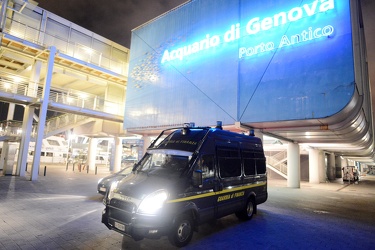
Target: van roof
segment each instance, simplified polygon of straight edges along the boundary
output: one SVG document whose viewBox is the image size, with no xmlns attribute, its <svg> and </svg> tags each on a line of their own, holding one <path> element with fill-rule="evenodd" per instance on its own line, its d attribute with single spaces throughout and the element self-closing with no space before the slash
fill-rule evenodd
<svg viewBox="0 0 375 250">
<path fill-rule="evenodd" d="M 204 137 L 215 137 L 220 138 L 231 139 L 229 138 L 260 144 L 263 142 L 258 137 L 241 134 L 216 128 L 204 127 L 193 127 L 191 128 L 178 128 L 173 130 L 160 144 L 154 146 L 153 144 L 149 147 L 156 149 L 172 149 L 193 152 L 196 150 L 200 142 L 206 138 Z M 166 131 L 166 130 L 161 133 Z"/>
</svg>

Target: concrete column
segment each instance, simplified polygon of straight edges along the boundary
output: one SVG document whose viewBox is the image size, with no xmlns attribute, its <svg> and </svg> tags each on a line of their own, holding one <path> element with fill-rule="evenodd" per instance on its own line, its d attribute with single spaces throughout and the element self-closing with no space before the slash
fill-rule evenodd
<svg viewBox="0 0 375 250">
<path fill-rule="evenodd" d="M 122 152 L 122 138 L 118 137 L 115 137 L 115 149 L 114 166 L 114 172 L 118 172 L 121 168 Z"/>
<path fill-rule="evenodd" d="M 96 158 L 97 148 L 97 138 L 90 138 L 89 143 L 88 151 L 87 166 L 85 167 L 89 168 L 89 171 L 94 171 L 95 169 Z"/>
<path fill-rule="evenodd" d="M 48 104 L 52 78 L 54 62 L 56 51 L 56 47 L 51 46 L 49 56 L 47 63 L 47 70 L 43 90 L 43 94 L 40 107 L 38 127 L 35 146 L 35 153 L 32 165 L 31 177 L 30 180 L 37 180 L 39 168 L 42 142 L 44 135 L 44 129 L 46 120 L 46 116 L 48 108 Z"/>
<path fill-rule="evenodd" d="M 319 155 L 319 150 L 315 149 L 309 149 L 309 182 L 312 183 L 319 183 L 319 173 L 318 169 Z"/>
<path fill-rule="evenodd" d="M 7 116 L 7 120 L 12 120 L 14 119 L 15 105 L 14 103 L 9 103 Z"/>
<path fill-rule="evenodd" d="M 310 149 L 309 152 L 309 182 L 312 183 L 317 184 L 323 182 L 325 182 L 325 168 L 324 155 L 323 151 L 315 149 Z"/>
<path fill-rule="evenodd" d="M 335 177 L 338 178 L 342 178 L 342 165 L 341 156 L 336 156 L 335 159 Z"/>
<path fill-rule="evenodd" d="M 2 3 L 0 15 L 0 28 L 2 32 L 5 30 L 6 18 L 6 13 L 8 4 L 8 0 L 3 0 Z M 0 39 L 0 43 L 2 38 L 2 36 Z"/>
<path fill-rule="evenodd" d="M 3 169 L 3 175 L 6 175 L 7 167 L 7 159 L 9 147 L 9 143 L 8 141 L 4 141 L 3 144 L 1 154 L 0 165 L 0 169 Z"/>
<path fill-rule="evenodd" d="M 335 161 L 335 155 L 333 153 L 329 153 L 327 157 L 328 157 L 327 162 L 327 176 L 329 180 L 335 180 L 336 176 Z"/>
<path fill-rule="evenodd" d="M 21 141 L 19 147 L 19 152 L 17 162 L 16 175 L 23 176 L 25 176 L 28 153 L 29 145 L 31 137 L 33 117 L 35 108 L 28 106 L 26 106 L 24 112 L 22 127 Z M 35 157 L 35 153 L 34 156 L 32 157 Z"/>
<path fill-rule="evenodd" d="M 300 188 L 300 159 L 299 148 L 299 144 L 293 143 L 288 143 L 287 154 L 287 165 L 288 169 L 287 178 L 287 186 L 293 188 Z"/>
<path fill-rule="evenodd" d="M 16 173 L 21 176 L 25 176 L 28 154 L 29 146 L 32 134 L 33 125 L 32 124 L 35 113 L 35 108 L 30 106 L 26 106 L 25 109 L 23 119 L 21 139 L 18 156 Z M 39 82 L 42 65 L 42 61 L 35 61 L 34 65 L 33 63 L 32 73 L 28 87 L 27 92 L 27 96 L 37 97 L 38 82 Z M 32 156 L 35 157 L 35 154 Z"/>
<path fill-rule="evenodd" d="M 14 161 L 17 149 L 17 145 L 14 143 L 10 143 L 6 141 L 4 141 L 3 144 L 2 155 L 4 163 L 3 174 L 4 175 L 13 175 L 13 168 L 15 161 Z"/>
<path fill-rule="evenodd" d="M 142 137 L 143 141 L 143 155 L 147 152 L 147 148 L 150 146 L 151 142 L 151 137 L 147 136 L 144 136 Z"/>
</svg>

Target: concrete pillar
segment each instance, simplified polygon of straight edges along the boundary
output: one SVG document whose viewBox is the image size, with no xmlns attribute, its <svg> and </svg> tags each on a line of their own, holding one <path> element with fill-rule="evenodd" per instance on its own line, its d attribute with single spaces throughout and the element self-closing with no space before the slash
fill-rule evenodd
<svg viewBox="0 0 375 250">
<path fill-rule="evenodd" d="M 333 153 L 329 153 L 327 157 L 327 176 L 329 180 L 335 180 L 336 178 L 335 159 L 335 155 Z"/>
<path fill-rule="evenodd" d="M 5 149 L 6 151 L 5 147 L 9 146 L 8 145 L 7 143 L 9 142 L 5 141 L 4 141 L 2 147 L 0 158 L 0 170 L 3 170 L 5 166 L 5 161 L 4 163 L 6 155 Z"/>
<path fill-rule="evenodd" d="M 338 178 L 342 178 L 342 161 L 341 156 L 336 156 L 335 159 L 335 177 Z"/>
<path fill-rule="evenodd" d="M 4 164 L 3 171 L 3 175 L 13 175 L 13 169 L 15 161 L 14 161 L 17 149 L 17 147 L 16 143 L 10 143 L 6 141 L 4 141 L 3 144 L 2 155 Z"/>
<path fill-rule="evenodd" d="M 16 175 L 23 176 L 25 176 L 27 160 L 28 156 L 29 145 L 31 137 L 33 122 L 33 117 L 35 108 L 26 105 L 23 118 L 22 128 L 21 141 L 19 147 L 19 152 L 17 162 Z M 35 157 L 35 153 L 33 156 Z"/>
<path fill-rule="evenodd" d="M 143 155 L 147 152 L 147 148 L 150 146 L 151 142 L 151 137 L 147 136 L 144 136 L 142 137 L 143 141 Z"/>
<path fill-rule="evenodd" d="M 8 0 L 3 0 L 2 3 L 0 15 L 0 27 L 1 31 L 4 31 L 5 30 L 6 18 L 6 13 L 8 4 Z M 2 36 L 0 39 L 0 43 L 2 38 Z"/>
<path fill-rule="evenodd" d="M 325 182 L 325 166 L 324 155 L 323 151 L 315 149 L 310 149 L 309 152 L 309 182 L 312 183 L 317 184 L 323 182 Z"/>
<path fill-rule="evenodd" d="M 0 169 L 3 169 L 3 175 L 6 175 L 7 167 L 7 159 L 9 147 L 9 143 L 8 141 L 4 141 L 3 144 L 1 154 L 0 165 Z"/>
<path fill-rule="evenodd" d="M 296 188 L 300 188 L 300 159 L 299 148 L 299 144 L 293 143 L 288 143 L 287 154 L 287 165 L 288 169 L 287 178 L 287 187 Z"/>
<path fill-rule="evenodd" d="M 35 146 L 35 153 L 32 165 L 31 177 L 30 180 L 37 180 L 39 169 L 41 149 L 42 145 L 42 141 L 44 136 L 44 129 L 46 120 L 46 116 L 48 108 L 49 97 L 51 85 L 55 55 L 56 53 L 56 47 L 51 46 L 47 63 L 47 70 L 43 90 L 43 94 L 39 114 L 39 118 L 38 127 Z"/>
<path fill-rule="evenodd" d="M 21 176 L 25 176 L 28 154 L 29 146 L 32 134 L 33 126 L 33 119 L 35 115 L 35 108 L 30 106 L 26 106 L 25 109 L 23 118 L 22 129 L 21 140 L 19 148 L 19 152 L 17 162 L 17 166 L 16 173 Z M 32 72 L 29 83 L 27 91 L 27 96 L 37 97 L 38 83 L 40 78 L 40 74 L 42 66 L 42 61 L 35 61 L 33 65 Z M 34 153 L 33 157 L 36 155 Z"/>
<path fill-rule="evenodd" d="M 118 137 L 115 137 L 115 149 L 114 166 L 114 172 L 118 172 L 121 168 L 122 152 L 122 138 Z"/>
<path fill-rule="evenodd" d="M 14 103 L 9 103 L 8 111 L 7 116 L 7 120 L 12 120 L 14 119 L 15 105 Z"/>
<path fill-rule="evenodd" d="M 89 142 L 88 151 L 87 166 L 85 167 L 89 168 L 89 171 L 95 171 L 96 158 L 97 148 L 98 141 L 97 138 L 90 138 Z"/>
</svg>

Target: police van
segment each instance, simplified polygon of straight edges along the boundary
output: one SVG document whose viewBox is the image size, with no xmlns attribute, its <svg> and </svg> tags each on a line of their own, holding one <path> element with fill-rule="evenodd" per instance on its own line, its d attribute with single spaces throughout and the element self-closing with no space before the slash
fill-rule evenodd
<svg viewBox="0 0 375 250">
<path fill-rule="evenodd" d="M 164 130 L 151 144 L 143 158 L 135 165 L 131 174 L 112 184 L 103 201 L 105 205 L 102 215 L 102 222 L 110 229 L 138 240 L 145 238 L 159 238 L 163 236 L 168 236 L 170 242 L 178 248 L 187 245 L 200 224 L 235 213 L 238 218 L 244 220 L 250 220 L 257 211 L 257 205 L 265 202 L 268 196 L 267 189 L 266 162 L 261 140 L 253 135 L 245 135 L 223 130 L 220 125 L 214 128 L 206 127 L 184 126 L 184 127 Z"/>
</svg>

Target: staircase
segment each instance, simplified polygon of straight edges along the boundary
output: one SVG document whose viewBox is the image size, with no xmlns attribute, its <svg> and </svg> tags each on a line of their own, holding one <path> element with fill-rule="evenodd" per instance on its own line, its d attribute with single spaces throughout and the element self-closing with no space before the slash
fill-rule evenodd
<svg viewBox="0 0 375 250">
<path fill-rule="evenodd" d="M 286 165 L 287 157 L 287 151 L 285 150 L 281 151 L 266 151 L 265 153 L 266 157 L 267 167 L 281 176 L 286 179 L 287 179 L 287 163 Z"/>
<path fill-rule="evenodd" d="M 80 115 L 68 113 L 62 115 L 53 117 L 47 120 L 44 132 L 44 138 L 61 133 L 73 128 L 90 122 L 94 122 L 96 119 L 91 117 Z M 22 121 L 16 121 L 8 120 L 0 123 L 0 141 L 17 141 L 21 139 L 22 127 Z M 34 123 L 31 134 L 31 138 L 36 136 L 37 125 Z"/>
<path fill-rule="evenodd" d="M 91 117 L 69 113 L 54 117 L 46 121 L 45 131 L 44 134 L 44 138 L 46 138 L 50 136 L 64 132 L 75 127 L 80 126 L 87 123 L 96 121 L 94 120 L 96 119 Z"/>
</svg>

